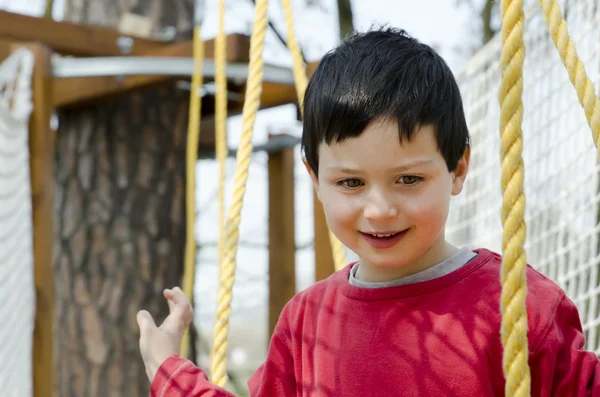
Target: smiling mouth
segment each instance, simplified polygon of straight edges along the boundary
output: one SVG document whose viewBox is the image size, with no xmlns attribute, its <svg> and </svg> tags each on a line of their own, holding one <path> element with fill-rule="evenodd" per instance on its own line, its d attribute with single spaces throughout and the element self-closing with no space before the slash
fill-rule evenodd
<svg viewBox="0 0 600 397">
<path fill-rule="evenodd" d="M 383 231 L 385 232 L 360 232 L 364 240 L 373 248 L 378 250 L 385 249 L 389 249 L 395 246 L 403 239 L 410 228 L 395 232 Z"/>
<path fill-rule="evenodd" d="M 399 234 L 404 232 L 406 230 L 402 230 L 402 231 L 395 232 L 375 233 L 365 232 L 361 232 L 362 234 L 373 237 L 378 238 L 388 238 L 393 237 Z"/>
</svg>

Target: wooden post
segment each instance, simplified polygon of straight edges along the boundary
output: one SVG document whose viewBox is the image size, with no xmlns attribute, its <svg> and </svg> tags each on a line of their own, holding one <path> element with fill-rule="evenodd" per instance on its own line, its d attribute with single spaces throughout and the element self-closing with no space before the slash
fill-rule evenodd
<svg viewBox="0 0 600 397">
<path fill-rule="evenodd" d="M 50 120 L 53 111 L 51 85 L 52 74 L 51 63 L 51 50 L 40 44 L 31 44 L 26 46 L 35 53 L 35 66 L 32 84 L 33 90 L 33 110 L 30 120 L 29 140 L 33 222 L 33 241 L 36 297 L 36 313 L 33 346 L 33 397 L 52 397 L 54 388 L 54 366 L 53 357 L 54 335 L 53 331 L 54 321 L 54 284 L 53 259 L 53 223 L 55 144 L 54 132 L 50 127 Z"/>
<path fill-rule="evenodd" d="M 0 38 L 0 62 L 2 62 L 6 58 L 11 55 L 11 54 L 14 49 L 14 42 L 4 40 Z"/>
<path fill-rule="evenodd" d="M 314 238 L 315 272 L 315 281 L 319 281 L 325 279 L 335 272 L 335 265 L 330 240 L 328 227 L 323 207 L 315 191 L 313 189 L 313 216 Z M 309 63 L 307 69 L 309 77 L 313 73 L 318 65 L 318 61 L 314 63 Z"/>
<path fill-rule="evenodd" d="M 325 279 L 335 272 L 335 266 L 329 233 L 329 229 L 327 223 L 323 207 L 315 191 L 313 191 L 313 212 L 314 236 L 315 270 L 315 281 L 319 281 Z"/>
<path fill-rule="evenodd" d="M 281 312 L 285 305 L 294 295 L 296 291 L 295 274 L 295 255 L 296 249 L 295 245 L 294 170 L 294 162 L 293 147 L 274 153 L 269 153 L 268 162 L 269 204 L 269 341 Z"/>
</svg>

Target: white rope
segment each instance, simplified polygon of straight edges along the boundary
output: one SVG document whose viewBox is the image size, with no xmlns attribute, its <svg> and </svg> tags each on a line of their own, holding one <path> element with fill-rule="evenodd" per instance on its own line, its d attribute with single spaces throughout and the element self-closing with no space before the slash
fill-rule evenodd
<svg viewBox="0 0 600 397">
<path fill-rule="evenodd" d="M 32 397 L 32 353 L 35 307 L 35 296 L 33 264 L 32 223 L 32 211 L 30 181 L 28 137 L 29 116 L 32 110 L 31 81 L 34 62 L 34 56 L 29 50 L 20 48 L 0 64 L 0 303 L 0 375 L 0 388 L 2 396 L 13 397 Z"/>
</svg>

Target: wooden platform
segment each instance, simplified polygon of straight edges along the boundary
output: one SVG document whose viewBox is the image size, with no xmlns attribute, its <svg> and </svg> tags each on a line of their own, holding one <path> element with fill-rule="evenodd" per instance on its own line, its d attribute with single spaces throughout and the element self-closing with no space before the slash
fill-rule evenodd
<svg viewBox="0 0 600 397">
<path fill-rule="evenodd" d="M 152 76 L 55 78 L 52 71 L 52 56 L 99 57 L 114 56 L 193 57 L 192 42 L 166 42 L 121 34 L 117 30 L 38 18 L 0 11 L 0 62 L 19 46 L 25 46 L 32 50 L 36 59 L 33 81 L 33 110 L 30 126 L 30 156 L 34 227 L 36 231 L 33 243 L 37 305 L 33 352 L 35 397 L 48 397 L 52 396 L 53 372 L 53 353 L 54 285 L 52 257 L 54 198 L 54 132 L 50 129 L 51 114 L 57 109 L 84 107 L 128 93 L 162 84 L 170 84 L 184 77 Z M 286 182 L 293 179 L 293 149 L 288 149 L 278 153 L 269 153 L 270 246 L 275 247 L 270 254 L 271 294 L 269 315 L 271 330 L 284 301 L 295 293 L 294 267 L 295 244 L 293 226 L 294 202 L 293 185 Z M 326 236 L 315 240 L 316 278 L 323 278 L 333 271 L 333 260 L 327 236 L 327 227 L 319 201 L 315 198 L 315 236 Z M 296 89 L 292 84 L 264 83 L 261 98 L 261 109 L 297 103 Z M 248 63 L 250 37 L 234 34 L 227 37 L 227 58 L 229 62 Z M 214 148 L 214 108 L 209 105 L 212 97 L 203 101 L 201 145 L 204 149 Z M 245 82 L 230 81 L 228 89 L 239 97 L 228 102 L 228 115 L 241 114 L 244 102 Z M 131 38 L 131 46 L 126 54 L 118 44 L 121 37 Z M 207 58 L 214 58 L 214 39 L 205 42 Z M 316 64 L 310 64 L 309 72 L 313 70 Z"/>
<path fill-rule="evenodd" d="M 0 11 L 0 59 L 4 59 L 11 51 L 14 45 L 22 45 L 33 43 L 43 44 L 52 54 L 62 56 L 97 57 L 114 56 L 193 57 L 193 41 L 175 42 L 167 42 L 126 35 L 113 29 L 56 21 Z M 116 96 L 137 90 L 182 79 L 182 77 L 164 76 L 134 76 L 123 77 L 114 76 L 63 78 L 51 80 L 51 102 L 53 108 L 75 107 L 88 106 L 96 102 L 108 100 Z M 261 109 L 273 107 L 297 102 L 295 87 L 290 84 L 267 83 L 263 83 L 263 90 L 261 100 Z M 247 63 L 249 59 L 250 37 L 233 33 L 227 37 L 227 61 L 233 63 Z M 214 147 L 214 119 L 209 107 L 204 107 L 202 125 L 203 131 L 201 145 L 205 147 Z M 239 101 L 229 101 L 229 115 L 241 114 L 245 95 L 245 83 L 237 84 L 231 80 L 228 90 L 239 95 Z M 215 40 L 206 40 L 205 45 L 206 58 L 214 59 Z M 130 52 L 124 53 L 118 45 L 118 39 L 124 37 L 131 38 Z"/>
</svg>

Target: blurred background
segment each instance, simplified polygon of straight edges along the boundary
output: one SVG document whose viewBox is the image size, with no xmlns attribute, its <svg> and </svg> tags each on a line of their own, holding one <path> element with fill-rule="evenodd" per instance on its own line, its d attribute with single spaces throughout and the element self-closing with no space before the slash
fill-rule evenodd
<svg viewBox="0 0 600 397">
<path fill-rule="evenodd" d="M 218 0 L 0 0 L 0 61 L 0 91 L 2 95 L 0 145 L 0 223 L 0 281 L 7 303 L 0 313 L 7 320 L 0 330 L 7 343 L 0 350 L 0 387 L 12 396 L 147 396 L 148 382 L 138 353 L 137 309 L 146 308 L 160 319 L 167 315 L 161 289 L 181 284 L 185 238 L 185 158 L 190 86 L 190 74 L 160 79 L 105 71 L 116 67 L 115 58 L 133 56 L 190 57 L 195 10 L 203 9 L 202 37 L 207 43 L 205 57 L 212 60 L 218 27 Z M 474 143 L 472 172 L 464 194 L 454 201 L 448 229 L 449 239 L 458 244 L 501 250 L 498 110 L 499 64 L 501 48 L 499 0 L 292 0 L 295 29 L 307 65 L 314 65 L 346 35 L 382 25 L 400 28 L 441 52 L 460 82 Z M 525 121 L 528 209 L 528 259 L 565 288 L 581 309 L 589 348 L 598 352 L 598 194 L 597 157 L 585 118 L 552 42 L 538 3 L 527 0 Z M 255 121 L 253 141 L 258 149 L 252 156 L 242 216 L 229 338 L 228 388 L 240 396 L 247 395 L 245 382 L 265 358 L 270 332 L 270 278 L 274 277 L 269 223 L 291 219 L 269 210 L 280 193 L 293 192 L 294 274 L 281 282 L 298 292 L 330 272 L 319 265 L 318 211 L 297 143 L 302 128 L 292 80 L 265 84 L 262 107 Z M 203 88 L 199 158 L 196 165 L 195 226 L 197 257 L 193 292 L 195 312 L 192 360 L 205 369 L 209 369 L 218 293 L 219 167 L 214 155 L 214 75 L 207 73 Z M 598 80 L 598 0 L 559 1 L 586 69 L 596 85 Z M 255 8 L 254 0 L 227 0 L 224 28 L 228 36 L 228 63 L 246 63 Z M 286 24 L 280 1 L 269 1 L 269 25 L 264 52 L 265 80 L 292 67 Z M 240 141 L 245 78 L 229 76 L 227 139 L 232 155 L 226 160 L 226 204 L 231 198 L 236 162 L 234 152 Z M 263 146 L 278 136 L 289 138 L 272 147 Z M 292 172 L 275 174 L 285 160 Z M 42 91 L 50 98 L 41 111 Z M 34 137 L 32 131 L 40 129 L 49 133 Z M 50 65 L 42 77 L 43 61 Z M 356 257 L 347 252 L 348 262 Z"/>
</svg>

